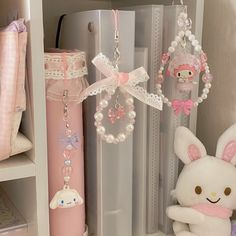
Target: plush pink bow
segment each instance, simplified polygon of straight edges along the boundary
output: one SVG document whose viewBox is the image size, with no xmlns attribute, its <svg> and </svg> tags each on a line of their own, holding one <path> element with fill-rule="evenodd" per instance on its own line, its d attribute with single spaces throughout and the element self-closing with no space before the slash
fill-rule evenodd
<svg viewBox="0 0 236 236">
<path fill-rule="evenodd" d="M 173 100 L 172 103 L 172 107 L 174 111 L 175 115 L 179 115 L 181 111 L 182 112 L 186 115 L 190 115 L 192 107 L 193 107 L 193 101 L 189 99 L 189 100 L 184 101 L 182 100 Z"/>
</svg>

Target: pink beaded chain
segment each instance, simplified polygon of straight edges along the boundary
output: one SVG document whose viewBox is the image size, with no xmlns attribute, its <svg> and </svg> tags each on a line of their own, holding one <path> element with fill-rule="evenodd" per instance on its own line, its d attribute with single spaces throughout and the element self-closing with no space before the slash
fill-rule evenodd
<svg viewBox="0 0 236 236">
<path fill-rule="evenodd" d="M 192 108 L 196 107 L 206 99 L 210 90 L 213 77 L 210 72 L 210 70 L 207 61 L 207 57 L 198 41 L 195 36 L 190 30 L 192 25 L 191 19 L 189 18 L 185 7 L 184 9 L 180 14 L 178 18 L 178 25 L 180 30 L 169 48 L 167 53 L 163 54 L 161 64 L 156 82 L 157 94 L 161 96 L 163 102 L 173 109 L 176 115 L 178 115 L 182 112 L 186 115 L 190 115 Z M 164 71 L 167 70 L 167 74 L 168 78 L 169 76 L 177 79 L 177 89 L 181 92 L 189 92 L 193 89 L 193 85 L 197 82 L 194 82 L 194 78 L 198 76 L 201 72 L 205 72 L 203 73 L 202 80 L 205 84 L 201 95 L 197 99 L 195 102 L 190 99 L 186 100 L 181 100 L 175 99 L 171 101 L 163 94 L 162 88 L 162 84 L 164 81 Z M 186 51 L 187 44 L 188 40 L 194 48 L 194 56 Z M 181 1 L 182 6 L 184 1 Z"/>
</svg>

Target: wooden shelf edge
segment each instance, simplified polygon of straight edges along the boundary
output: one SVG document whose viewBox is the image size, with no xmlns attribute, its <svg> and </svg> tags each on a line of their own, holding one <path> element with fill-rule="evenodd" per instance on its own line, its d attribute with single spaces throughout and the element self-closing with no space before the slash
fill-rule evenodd
<svg viewBox="0 0 236 236">
<path fill-rule="evenodd" d="M 20 154 L 22 155 L 17 155 L 6 160 L 0 162 L 0 182 L 12 180 L 25 178 L 29 177 L 33 177 L 36 175 L 36 171 L 35 164 L 24 154 Z"/>
</svg>

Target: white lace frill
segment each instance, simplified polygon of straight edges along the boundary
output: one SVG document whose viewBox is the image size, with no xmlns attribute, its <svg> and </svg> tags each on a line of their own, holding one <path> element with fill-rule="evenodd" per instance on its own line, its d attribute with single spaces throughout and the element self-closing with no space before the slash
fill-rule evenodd
<svg viewBox="0 0 236 236">
<path fill-rule="evenodd" d="M 129 73 L 128 74 L 128 81 L 125 83 L 120 83 L 119 78 L 122 73 L 118 72 L 116 68 L 114 68 L 111 62 L 107 57 L 100 53 L 94 58 L 93 63 L 96 67 L 106 78 L 95 83 L 90 86 L 81 93 L 81 102 L 89 96 L 93 96 L 102 93 L 103 91 L 110 92 L 115 91 L 118 87 L 122 89 L 128 93 L 142 102 L 160 110 L 162 110 L 163 105 L 162 100 L 157 94 L 148 93 L 145 89 L 137 84 L 148 81 L 149 77 L 147 73 L 143 67 L 141 67 Z"/>
<path fill-rule="evenodd" d="M 45 53 L 44 60 L 45 72 L 47 99 L 61 102 L 64 90 L 69 90 L 69 101 L 74 102 L 80 103 L 81 99 L 80 99 L 82 91 L 88 87 L 88 84 L 85 75 L 87 75 L 86 57 L 85 53 L 77 50 L 71 51 L 61 50 L 57 49 L 53 49 Z"/>
</svg>

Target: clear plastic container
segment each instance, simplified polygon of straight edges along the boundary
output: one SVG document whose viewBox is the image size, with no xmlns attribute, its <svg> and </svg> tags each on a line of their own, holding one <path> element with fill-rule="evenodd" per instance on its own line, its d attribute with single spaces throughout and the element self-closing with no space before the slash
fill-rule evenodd
<svg viewBox="0 0 236 236">
<path fill-rule="evenodd" d="M 8 198 L 4 191 L 0 188 L 0 236 L 27 236 L 28 234 L 28 229 L 27 224 L 26 222 L 18 211 Z"/>
</svg>

